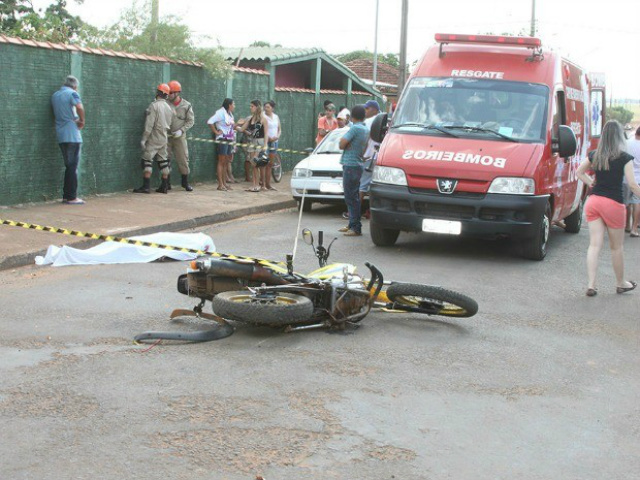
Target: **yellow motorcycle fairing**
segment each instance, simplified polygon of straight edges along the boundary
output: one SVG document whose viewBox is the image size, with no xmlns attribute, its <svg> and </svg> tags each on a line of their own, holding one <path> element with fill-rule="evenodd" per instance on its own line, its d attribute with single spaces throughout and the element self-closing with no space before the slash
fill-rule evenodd
<svg viewBox="0 0 640 480">
<path fill-rule="evenodd" d="M 313 271 L 305 276 L 316 279 L 321 280 L 326 280 L 337 277 L 342 277 L 344 273 L 344 269 L 346 266 L 348 274 L 353 274 L 356 272 L 356 268 L 353 264 L 339 263 L 334 263 L 318 269 Z"/>
</svg>

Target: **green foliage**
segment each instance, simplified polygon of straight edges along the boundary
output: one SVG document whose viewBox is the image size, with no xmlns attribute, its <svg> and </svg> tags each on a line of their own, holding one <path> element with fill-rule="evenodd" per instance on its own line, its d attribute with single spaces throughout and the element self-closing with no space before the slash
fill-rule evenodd
<svg viewBox="0 0 640 480">
<path fill-rule="evenodd" d="M 345 54 L 335 55 L 334 56 L 337 60 L 343 63 L 349 62 L 354 60 L 358 60 L 362 59 L 367 60 L 373 60 L 373 53 L 366 50 L 357 50 Z M 395 68 L 399 68 L 399 55 L 394 53 L 380 54 L 379 52 L 378 57 L 378 62 L 391 66 Z"/>
<path fill-rule="evenodd" d="M 68 43 L 79 39 L 85 26 L 84 22 L 78 17 L 72 15 L 67 11 L 67 0 L 57 0 L 52 3 L 43 11 L 34 9 L 30 0 L 7 0 L 0 2 L 0 33 L 10 36 L 41 41 L 47 41 L 61 43 Z M 78 3 L 83 3 L 84 0 L 74 0 Z"/>
<path fill-rule="evenodd" d="M 607 109 L 606 116 L 606 121 L 612 120 L 616 120 L 622 124 L 623 126 L 632 121 L 634 117 L 634 112 L 627 109 L 622 106 L 614 106 Z"/>
<path fill-rule="evenodd" d="M 111 26 L 104 29 L 91 28 L 86 30 L 83 43 L 89 46 L 133 53 L 167 57 L 175 59 L 199 62 L 216 78 L 226 77 L 230 71 L 230 67 L 223 57 L 219 48 L 199 48 L 194 45 L 191 31 L 188 26 L 181 22 L 179 18 L 172 16 L 162 17 L 156 26 L 152 24 L 149 2 L 143 2 L 135 1 L 130 9 L 124 11 L 118 21 Z"/>
<path fill-rule="evenodd" d="M 251 47 L 272 47 L 271 42 L 261 41 L 254 41 L 248 46 Z M 280 44 L 276 44 L 272 46 L 276 48 L 282 47 L 282 45 Z"/>
</svg>

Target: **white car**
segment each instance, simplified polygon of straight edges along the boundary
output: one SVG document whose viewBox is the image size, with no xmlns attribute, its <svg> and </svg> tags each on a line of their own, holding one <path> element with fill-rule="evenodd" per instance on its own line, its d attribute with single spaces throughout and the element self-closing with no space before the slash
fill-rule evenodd
<svg viewBox="0 0 640 480">
<path fill-rule="evenodd" d="M 328 134 L 309 156 L 298 163 L 293 170 L 293 175 L 291 181 L 291 189 L 293 197 L 297 202 L 299 207 L 305 188 L 306 192 L 303 208 L 304 211 L 310 211 L 313 203 L 331 203 L 344 204 L 344 194 L 342 180 L 342 166 L 340 162 L 342 152 L 339 148 L 339 142 L 342 137 L 349 129 L 345 128 L 334 130 Z"/>
</svg>

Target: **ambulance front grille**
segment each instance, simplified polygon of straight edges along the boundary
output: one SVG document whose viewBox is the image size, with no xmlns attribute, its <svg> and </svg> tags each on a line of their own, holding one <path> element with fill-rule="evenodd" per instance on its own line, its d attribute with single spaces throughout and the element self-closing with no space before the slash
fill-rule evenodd
<svg viewBox="0 0 640 480">
<path fill-rule="evenodd" d="M 415 209 L 417 214 L 428 216 L 429 218 L 433 218 L 457 220 L 466 220 L 474 218 L 475 212 L 475 208 L 472 206 L 458 205 L 451 205 L 423 202 L 415 202 Z"/>
</svg>

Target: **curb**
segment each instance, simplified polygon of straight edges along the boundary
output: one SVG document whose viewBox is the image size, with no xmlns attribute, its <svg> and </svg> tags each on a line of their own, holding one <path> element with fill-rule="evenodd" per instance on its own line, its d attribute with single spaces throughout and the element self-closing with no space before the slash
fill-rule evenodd
<svg viewBox="0 0 640 480">
<path fill-rule="evenodd" d="M 166 231 L 172 232 L 202 227 L 240 218 L 247 216 L 272 212 L 292 208 L 296 206 L 294 199 L 290 200 L 222 212 L 214 214 L 145 227 L 119 231 L 117 236 L 126 237 L 144 235 Z M 20 253 L 4 257 L 0 257 L 0 271 L 15 268 L 31 265 L 35 265 L 35 256 L 45 256 L 47 249 Z M 72 242 L 67 245 L 77 248 L 89 248 L 102 242 L 98 240 L 80 240 L 82 241 Z"/>
</svg>

